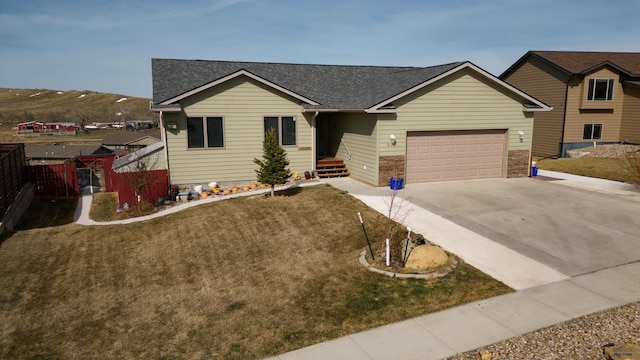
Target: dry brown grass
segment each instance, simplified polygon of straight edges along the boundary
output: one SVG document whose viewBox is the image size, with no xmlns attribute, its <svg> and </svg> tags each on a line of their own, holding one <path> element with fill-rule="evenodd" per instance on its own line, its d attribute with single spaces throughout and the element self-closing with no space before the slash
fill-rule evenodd
<svg viewBox="0 0 640 360">
<path fill-rule="evenodd" d="M 630 183 L 640 183 L 640 172 L 633 165 L 634 160 L 637 162 L 638 155 L 628 155 L 624 157 L 612 158 L 596 157 L 586 156 L 578 158 L 545 159 L 537 161 L 537 166 L 542 169 L 567 173 L 578 175 L 605 179 Z"/>
<path fill-rule="evenodd" d="M 90 219 L 100 222 L 105 222 L 138 217 L 152 214 L 156 212 L 153 205 L 149 203 L 142 203 L 132 207 L 125 211 L 117 212 L 118 204 L 118 196 L 117 192 L 109 193 L 100 192 L 93 195 L 93 200 L 89 216 Z"/>
<path fill-rule="evenodd" d="M 91 227 L 69 224 L 45 228 L 30 226 L 5 236 L 0 253 L 0 358 L 168 358 L 253 359 L 266 357 L 365 329 L 512 291 L 504 285 L 463 263 L 447 276 L 435 282 L 393 279 L 369 272 L 357 263 L 358 254 L 366 245 L 356 213 L 360 211 L 370 225 L 379 215 L 349 195 L 328 186 L 313 186 L 271 199 L 239 198 L 203 205 L 149 221 L 125 225 Z M 371 239 L 382 241 L 382 228 L 367 228 Z"/>
</svg>

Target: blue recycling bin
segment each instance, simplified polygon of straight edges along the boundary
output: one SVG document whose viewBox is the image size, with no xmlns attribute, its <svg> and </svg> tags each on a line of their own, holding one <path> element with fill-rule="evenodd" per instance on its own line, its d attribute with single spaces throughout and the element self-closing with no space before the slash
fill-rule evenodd
<svg viewBox="0 0 640 360">
<path fill-rule="evenodd" d="M 535 177 L 536 175 L 537 177 L 538 171 L 538 167 L 534 165 L 533 167 L 532 165 L 532 168 L 531 175 Z"/>
<path fill-rule="evenodd" d="M 399 190 L 403 188 L 403 178 L 399 178 L 397 179 L 392 177 L 392 178 L 389 179 L 390 187 L 391 190 Z"/>
</svg>

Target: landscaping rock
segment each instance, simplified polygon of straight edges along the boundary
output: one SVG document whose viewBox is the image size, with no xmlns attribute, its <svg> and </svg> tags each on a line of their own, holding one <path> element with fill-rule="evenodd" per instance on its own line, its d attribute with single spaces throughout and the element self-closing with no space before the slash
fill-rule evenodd
<svg viewBox="0 0 640 360">
<path fill-rule="evenodd" d="M 424 271 L 430 269 L 439 267 L 447 264 L 449 259 L 447 254 L 439 246 L 423 245 L 419 245 L 414 248 L 409 255 L 405 267 L 415 271 Z"/>
<path fill-rule="evenodd" d="M 413 242 L 416 244 L 414 245 L 422 245 L 426 244 L 426 240 L 423 235 L 419 234 L 416 234 L 414 240 L 413 238 Z"/>
<path fill-rule="evenodd" d="M 627 343 L 623 344 L 609 346 L 605 346 L 604 353 L 607 359 L 614 360 L 640 360 L 640 346 L 633 344 Z"/>
<path fill-rule="evenodd" d="M 587 151 L 583 151 L 580 149 L 578 150 L 571 150 L 567 151 L 567 157 L 570 158 L 579 158 L 585 156 L 587 156 L 591 154 L 591 152 Z"/>
<path fill-rule="evenodd" d="M 599 145 L 595 147 L 588 147 L 577 149 L 567 151 L 567 158 L 576 158 L 586 156 L 604 158 L 618 158 L 623 157 L 637 153 L 640 149 L 640 145 L 620 144 L 609 144 L 605 145 Z"/>
</svg>

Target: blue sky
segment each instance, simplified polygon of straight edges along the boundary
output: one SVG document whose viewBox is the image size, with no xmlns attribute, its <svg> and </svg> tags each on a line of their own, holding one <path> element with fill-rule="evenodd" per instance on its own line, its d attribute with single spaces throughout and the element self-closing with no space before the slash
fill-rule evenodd
<svg viewBox="0 0 640 360">
<path fill-rule="evenodd" d="M 298 1 L 290 0 L 189 0 L 183 1 L 105 0 L 63 1 L 39 0 L 0 0 L 0 87 L 66 90 L 88 90 L 144 97 L 152 97 L 151 58 L 164 58 L 360 65 L 425 66 L 468 60 L 497 76 L 529 50 L 640 51 L 640 1 L 542 0 L 427 1 L 335 0 Z"/>
</svg>

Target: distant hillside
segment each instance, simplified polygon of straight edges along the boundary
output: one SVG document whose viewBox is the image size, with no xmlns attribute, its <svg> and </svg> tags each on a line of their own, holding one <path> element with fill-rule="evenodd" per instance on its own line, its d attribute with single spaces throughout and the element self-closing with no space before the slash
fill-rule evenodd
<svg viewBox="0 0 640 360">
<path fill-rule="evenodd" d="M 45 122 L 74 122 L 80 124 L 88 124 L 94 122 L 118 122 L 130 120 L 153 120 L 157 117 L 149 109 L 150 98 L 129 97 L 125 95 L 102 93 L 90 91 L 64 91 L 41 89 L 18 89 L 0 88 L 0 123 L 11 124 L 34 120 Z"/>
</svg>

